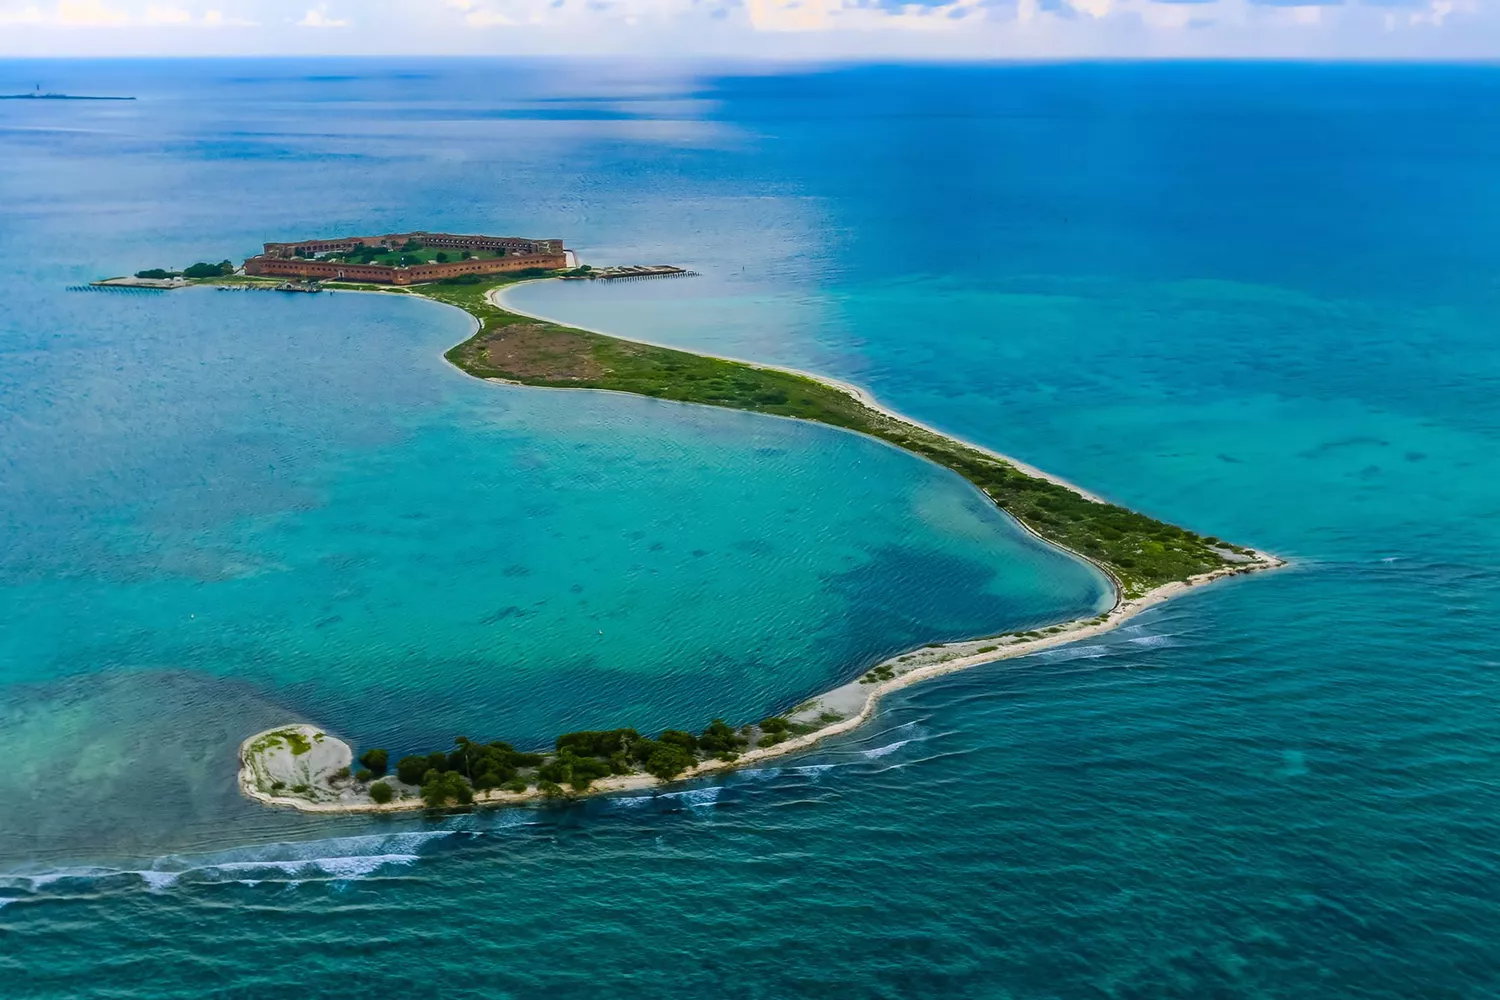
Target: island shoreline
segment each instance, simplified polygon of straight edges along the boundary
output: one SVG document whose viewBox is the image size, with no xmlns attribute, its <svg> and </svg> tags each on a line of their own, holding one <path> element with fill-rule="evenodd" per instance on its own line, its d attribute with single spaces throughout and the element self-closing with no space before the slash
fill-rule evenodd
<svg viewBox="0 0 1500 1000">
<path fill-rule="evenodd" d="M 669 780 L 637 772 L 604 778 L 564 797 L 568 800 L 652 789 L 710 777 L 810 749 L 821 742 L 865 726 L 886 694 L 958 671 L 1028 655 L 1113 631 L 1143 612 L 1210 582 L 1288 567 L 1289 561 L 1261 550 L 1244 548 L 1245 558 L 1184 579 L 1171 581 L 1131 596 L 1115 573 L 1099 560 L 1045 536 L 970 482 L 992 504 L 1038 542 L 1093 565 L 1109 581 L 1115 601 L 1104 613 L 1050 625 L 1042 635 L 1012 633 L 926 646 L 890 657 L 864 672 L 865 680 L 853 679 L 808 699 L 787 714 L 788 718 L 822 718 L 831 707 L 838 707 L 840 718 L 772 745 L 747 750 L 732 759 L 706 759 Z M 1109 503 L 1094 493 L 1012 457 L 912 419 L 884 405 L 862 387 L 811 372 L 742 360 L 591 330 L 516 308 L 505 302 L 505 292 L 536 278 L 488 290 L 483 297 L 488 304 L 511 314 L 622 341 L 803 377 L 841 392 L 882 415 L 1012 465 L 1025 474 L 1064 488 L 1093 503 Z M 263 804 L 311 813 L 380 813 L 428 810 L 421 798 L 402 798 L 387 802 L 320 802 L 297 796 L 278 795 L 257 786 L 250 758 L 252 744 L 286 726 L 254 734 L 240 744 L 238 785 L 245 796 Z M 556 799 L 535 787 L 522 792 L 475 791 L 474 807 L 501 807 Z M 485 321 L 460 305 L 423 295 L 419 286 L 409 289 L 339 289 L 415 295 L 461 310 L 483 331 Z M 444 352 L 445 361 L 468 377 L 498 384 L 567 390 L 571 387 L 538 385 L 476 375 L 457 364 Z M 839 426 L 945 468 L 930 457 L 853 428 Z M 625 390 L 580 386 L 584 390 L 630 393 Z"/>
</svg>

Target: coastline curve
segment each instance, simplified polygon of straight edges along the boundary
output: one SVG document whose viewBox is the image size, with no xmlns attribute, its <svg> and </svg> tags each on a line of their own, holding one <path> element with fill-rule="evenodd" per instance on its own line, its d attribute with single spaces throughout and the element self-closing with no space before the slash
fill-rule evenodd
<svg viewBox="0 0 1500 1000">
<path fill-rule="evenodd" d="M 924 681 L 981 665 L 1028 655 L 1112 631 L 1141 613 L 1201 586 L 1226 578 L 1287 567 L 1289 561 L 1264 551 L 1236 546 L 1214 549 L 1223 561 L 1216 568 L 1131 593 L 1125 582 L 1104 562 L 1044 534 L 1003 506 L 993 494 L 976 483 L 976 487 L 1034 538 L 1098 568 L 1109 581 L 1116 598 L 1106 612 L 1036 630 L 930 645 L 888 658 L 868 669 L 863 675 L 806 700 L 784 716 L 787 721 L 798 726 L 797 735 L 723 759 L 706 759 L 668 779 L 637 772 L 605 777 L 563 797 L 569 799 L 644 790 L 711 776 L 809 749 L 821 741 L 855 730 L 870 720 L 884 695 Z M 289 727 L 284 726 L 252 735 L 240 745 L 239 787 L 247 797 L 264 804 L 314 813 L 366 813 L 421 810 L 429 807 L 411 786 L 397 786 L 393 800 L 378 804 L 361 791 L 324 784 L 290 796 L 269 787 L 254 748 Z M 1109 501 L 1074 484 L 1000 452 L 964 440 L 910 418 L 878 402 L 872 394 L 856 385 L 798 369 L 739 360 L 575 327 L 567 327 L 609 339 L 807 379 L 834 390 L 882 416 L 1009 465 L 1021 473 L 1069 491 L 1093 504 L 1109 505 Z M 472 800 L 476 806 L 520 805 L 560 796 L 536 786 L 523 791 L 477 790 Z M 525 281 L 485 291 L 484 302 L 500 310 L 535 321 L 566 326 L 558 320 L 520 310 L 505 302 L 504 291 Z M 398 293 L 415 294 L 468 313 L 482 334 L 486 322 L 462 305 L 411 288 Z M 455 363 L 447 352 L 448 361 L 469 376 L 501 384 L 532 384 L 476 374 Z M 347 745 L 328 734 L 327 739 L 347 750 Z M 870 434 L 899 449 L 898 443 Z M 904 449 L 932 462 L 931 456 Z M 536 388 L 568 388 L 537 384 Z"/>
</svg>

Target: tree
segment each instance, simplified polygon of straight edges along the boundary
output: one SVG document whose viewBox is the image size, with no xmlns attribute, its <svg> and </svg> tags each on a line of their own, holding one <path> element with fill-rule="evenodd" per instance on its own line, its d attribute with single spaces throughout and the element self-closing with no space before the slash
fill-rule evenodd
<svg viewBox="0 0 1500 1000">
<path fill-rule="evenodd" d="M 385 804 L 393 800 L 394 794 L 393 789 L 387 784 L 383 782 L 378 782 L 371 785 L 369 789 L 370 798 L 377 804 Z"/>
<path fill-rule="evenodd" d="M 146 279 L 165 279 L 177 276 L 177 272 L 168 271 L 168 270 L 157 268 L 136 272 L 136 277 Z"/>
<path fill-rule="evenodd" d="M 631 744 L 641 739 L 640 735 L 635 729 L 622 729 L 602 731 L 582 731 L 563 734 L 556 738 L 556 747 L 559 752 L 570 751 L 578 755 L 607 757 L 617 752 L 628 749 Z"/>
<path fill-rule="evenodd" d="M 434 256 L 434 261 L 437 263 L 445 263 L 449 261 L 448 253 L 439 251 Z"/>
<path fill-rule="evenodd" d="M 748 741 L 721 719 L 714 719 L 699 737 L 699 748 L 722 759 L 733 759 Z"/>
<path fill-rule="evenodd" d="M 359 759 L 362 766 L 379 775 L 385 775 L 388 765 L 388 750 L 375 748 L 366 751 Z"/>
<path fill-rule="evenodd" d="M 473 798 L 473 790 L 463 775 L 456 771 L 447 771 L 441 772 L 434 769 L 428 771 L 423 779 L 421 790 L 422 797 L 429 808 L 443 808 L 454 802 L 460 805 L 472 804 Z"/>
<path fill-rule="evenodd" d="M 222 265 L 203 262 L 198 262 L 191 265 L 184 270 L 183 275 L 189 278 L 205 278 L 219 276 L 225 273 L 222 269 Z M 232 271 L 232 264 L 230 270 Z"/>
<path fill-rule="evenodd" d="M 661 743 L 674 745 L 692 753 L 698 750 L 699 742 L 696 736 L 689 732 L 680 730 L 664 730 L 659 737 Z"/>
<path fill-rule="evenodd" d="M 657 749 L 645 763 L 646 771 L 659 779 L 670 780 L 697 763 L 695 756 L 680 747 L 668 744 L 659 744 Z"/>
<path fill-rule="evenodd" d="M 428 757 L 424 755 L 408 755 L 397 762 L 397 779 L 403 783 L 410 785 L 420 785 L 426 772 L 431 769 Z"/>
</svg>

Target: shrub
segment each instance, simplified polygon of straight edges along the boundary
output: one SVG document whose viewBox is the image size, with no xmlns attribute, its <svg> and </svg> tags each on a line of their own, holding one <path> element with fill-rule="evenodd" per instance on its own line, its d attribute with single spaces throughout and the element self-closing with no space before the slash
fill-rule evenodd
<svg viewBox="0 0 1500 1000">
<path fill-rule="evenodd" d="M 369 791 L 370 798 L 377 804 L 385 804 L 391 802 L 394 796 L 393 789 L 387 784 L 383 782 L 376 782 L 370 786 Z"/>
<path fill-rule="evenodd" d="M 439 251 L 434 256 L 434 261 L 437 263 L 445 263 L 449 261 L 448 253 Z"/>
<path fill-rule="evenodd" d="M 379 748 L 367 750 L 358 760 L 363 767 L 377 774 L 382 775 L 386 773 L 388 765 L 388 751 Z"/>
<path fill-rule="evenodd" d="M 429 771 L 424 777 L 421 792 L 424 801 L 430 809 L 445 808 L 451 801 L 461 805 L 471 804 L 473 800 L 473 790 L 463 775 L 456 771 L 448 771 L 440 772 L 434 769 Z"/>
<path fill-rule="evenodd" d="M 631 744 L 642 738 L 636 730 L 627 728 L 607 731 L 582 731 L 564 734 L 557 737 L 556 746 L 559 753 L 566 751 L 582 756 L 593 756 L 606 757 L 629 748 Z"/>
<path fill-rule="evenodd" d="M 645 763 L 645 771 L 660 779 L 669 780 L 696 764 L 696 758 L 689 752 L 678 746 L 662 743 Z"/>
<path fill-rule="evenodd" d="M 402 758 L 397 764 L 397 777 L 402 783 L 412 785 L 420 785 L 423 781 L 424 776 L 430 768 L 428 757 L 424 755 L 411 755 Z"/>
<path fill-rule="evenodd" d="M 184 276 L 190 278 L 210 278 L 233 273 L 234 269 L 232 262 L 226 260 L 217 264 L 202 262 L 198 262 L 186 268 L 183 272 Z"/>
<path fill-rule="evenodd" d="M 135 277 L 145 279 L 165 279 L 177 276 L 178 272 L 169 271 L 164 269 L 156 268 L 136 272 Z"/>
<path fill-rule="evenodd" d="M 748 742 L 722 719 L 714 719 L 699 737 L 699 746 L 705 752 L 723 759 L 732 759 Z"/>
<path fill-rule="evenodd" d="M 664 730 L 659 737 L 660 743 L 676 746 L 690 753 L 696 752 L 699 746 L 699 742 L 696 736 L 689 732 L 681 730 Z"/>
</svg>

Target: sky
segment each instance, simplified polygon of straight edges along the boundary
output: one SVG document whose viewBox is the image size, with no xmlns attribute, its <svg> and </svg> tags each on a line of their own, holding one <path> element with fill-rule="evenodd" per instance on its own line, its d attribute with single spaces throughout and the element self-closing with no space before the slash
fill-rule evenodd
<svg viewBox="0 0 1500 1000">
<path fill-rule="evenodd" d="M 1500 59 L 1500 0 L 337 0 L 0 0 L 0 57 L 286 55 L 614 55 L 696 59 L 1010 59 L 1143 58 Z"/>
</svg>

